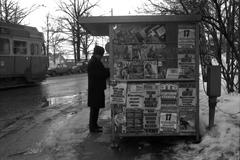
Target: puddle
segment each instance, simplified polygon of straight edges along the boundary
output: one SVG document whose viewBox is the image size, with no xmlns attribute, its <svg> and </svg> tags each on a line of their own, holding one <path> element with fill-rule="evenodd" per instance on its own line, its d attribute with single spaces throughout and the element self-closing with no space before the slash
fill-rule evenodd
<svg viewBox="0 0 240 160">
<path fill-rule="evenodd" d="M 79 92 L 79 94 L 64 96 L 59 97 L 55 97 L 47 98 L 45 102 L 48 106 L 51 106 L 61 104 L 81 104 L 79 105 L 87 104 L 87 93 L 86 91 L 84 92 Z"/>
</svg>

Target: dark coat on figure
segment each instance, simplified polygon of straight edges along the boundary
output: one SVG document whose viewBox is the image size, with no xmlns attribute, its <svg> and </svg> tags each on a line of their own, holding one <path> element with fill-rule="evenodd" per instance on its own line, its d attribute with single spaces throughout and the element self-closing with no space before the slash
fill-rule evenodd
<svg viewBox="0 0 240 160">
<path fill-rule="evenodd" d="M 110 75 L 109 69 L 105 68 L 102 63 L 100 59 L 98 59 L 93 55 L 88 64 L 88 105 L 89 107 L 93 107 L 104 108 L 105 106 L 105 96 L 104 91 L 106 88 L 106 80 Z"/>
</svg>

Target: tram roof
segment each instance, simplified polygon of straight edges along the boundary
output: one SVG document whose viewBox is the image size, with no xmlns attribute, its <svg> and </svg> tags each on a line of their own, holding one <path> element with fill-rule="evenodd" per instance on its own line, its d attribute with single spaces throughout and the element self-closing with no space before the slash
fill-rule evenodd
<svg viewBox="0 0 240 160">
<path fill-rule="evenodd" d="M 0 34 L 7 34 L 12 36 L 16 36 L 32 38 L 41 38 L 42 40 L 43 36 L 43 33 L 38 31 L 36 27 L 27 26 L 25 25 L 15 24 L 0 22 Z"/>
<path fill-rule="evenodd" d="M 202 19 L 200 15 L 143 15 L 141 16 L 99 16 L 83 17 L 79 18 L 79 21 L 83 28 L 92 35 L 95 36 L 108 36 L 109 34 L 109 25 L 112 24 L 121 24 L 140 23 L 172 23 L 183 22 L 181 23 L 188 22 L 198 22 Z"/>
</svg>

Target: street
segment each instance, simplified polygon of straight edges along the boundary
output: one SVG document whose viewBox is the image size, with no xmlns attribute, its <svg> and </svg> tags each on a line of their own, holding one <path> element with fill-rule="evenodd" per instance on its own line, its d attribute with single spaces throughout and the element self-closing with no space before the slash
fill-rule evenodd
<svg viewBox="0 0 240 160">
<path fill-rule="evenodd" d="M 145 138 L 137 139 L 135 138 L 123 140 L 119 149 L 111 149 L 111 142 L 110 112 L 109 105 L 109 93 L 106 89 L 106 108 L 101 111 L 99 123 L 104 127 L 103 133 L 98 133 L 90 134 L 88 128 L 88 123 L 89 109 L 87 106 L 87 74 L 64 76 L 49 78 L 40 85 L 31 87 L 18 88 L 0 91 L 0 160 L 79 160 L 127 160 L 145 160 L 192 159 L 201 153 L 205 153 L 207 147 L 206 141 L 199 145 L 192 144 L 188 139 L 179 138 L 173 139 L 173 137 L 154 138 L 147 140 Z M 206 132 L 206 126 L 207 106 L 207 98 L 201 89 L 200 98 L 200 111 L 205 122 L 200 121 L 201 132 Z M 217 138 L 214 132 L 210 136 Z M 233 134 L 238 133 L 234 130 Z"/>
</svg>

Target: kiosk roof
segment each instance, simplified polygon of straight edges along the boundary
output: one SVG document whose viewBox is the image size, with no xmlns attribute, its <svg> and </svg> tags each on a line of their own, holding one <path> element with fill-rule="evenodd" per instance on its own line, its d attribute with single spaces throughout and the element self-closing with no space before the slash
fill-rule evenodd
<svg viewBox="0 0 240 160">
<path fill-rule="evenodd" d="M 186 22 L 198 22 L 201 20 L 201 16 L 197 15 L 146 15 L 142 16 L 101 16 L 83 17 L 79 18 L 79 21 L 83 28 L 87 30 L 91 35 L 96 36 L 108 36 L 109 34 L 109 26 L 110 24 L 137 23 L 163 23 L 169 22 L 167 23 Z"/>
</svg>

